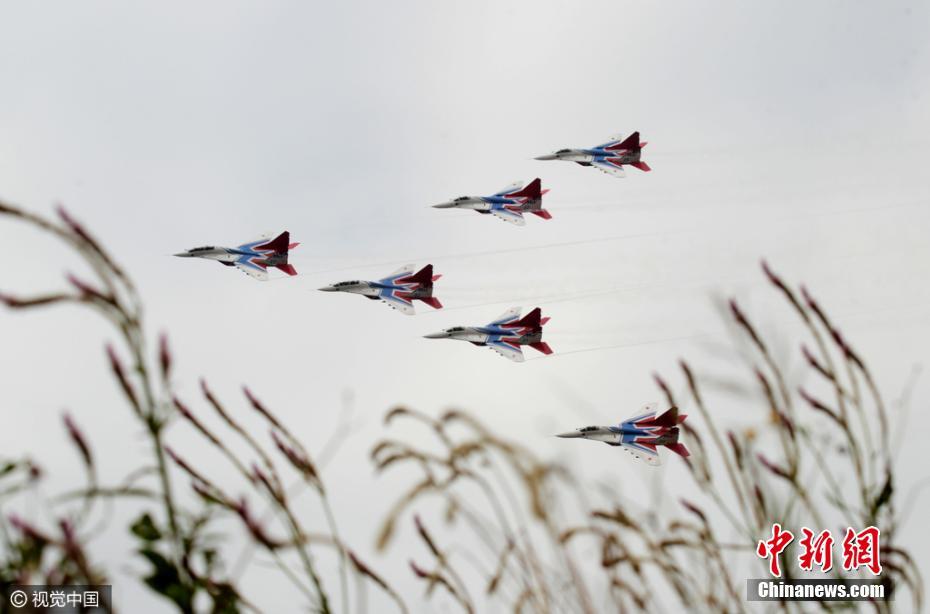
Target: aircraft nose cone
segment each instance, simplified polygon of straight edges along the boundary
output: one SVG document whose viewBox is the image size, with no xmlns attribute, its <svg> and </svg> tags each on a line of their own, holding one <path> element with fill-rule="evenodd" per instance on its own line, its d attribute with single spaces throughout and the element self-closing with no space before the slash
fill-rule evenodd
<svg viewBox="0 0 930 614">
<path fill-rule="evenodd" d="M 554 154 L 543 154 L 545 155 L 538 156 L 533 159 L 537 160 L 554 160 L 558 157 Z"/>
<path fill-rule="evenodd" d="M 558 434 L 557 433 L 556 437 L 563 438 L 578 438 L 583 437 L 581 433 L 577 431 L 571 431 L 573 432 L 569 432 Z"/>
<path fill-rule="evenodd" d="M 432 205 L 433 208 L 445 209 L 443 208 L 452 208 L 456 205 L 450 202 L 445 202 L 440 204 Z"/>
<path fill-rule="evenodd" d="M 179 257 L 191 257 L 191 254 L 187 252 L 182 252 L 174 254 L 174 256 Z"/>
<path fill-rule="evenodd" d="M 425 335 L 424 334 L 424 338 L 431 339 L 441 339 L 446 337 L 446 334 L 443 332 L 436 332 L 438 333 L 433 333 Z"/>
<path fill-rule="evenodd" d="M 333 292 L 337 290 L 335 287 L 331 285 L 330 285 L 318 288 L 319 291 L 329 292 Z"/>
</svg>

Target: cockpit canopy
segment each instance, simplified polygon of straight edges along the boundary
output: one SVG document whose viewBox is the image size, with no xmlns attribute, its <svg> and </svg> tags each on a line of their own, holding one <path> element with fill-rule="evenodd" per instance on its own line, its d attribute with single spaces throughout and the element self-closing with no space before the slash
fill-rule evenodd
<svg viewBox="0 0 930 614">
<path fill-rule="evenodd" d="M 600 427 L 596 426 L 589 426 L 578 429 L 580 433 L 585 433 L 594 431 L 599 430 Z"/>
<path fill-rule="evenodd" d="M 470 198 L 467 196 L 463 196 L 455 198 L 453 202 L 459 202 L 466 201 Z"/>
<path fill-rule="evenodd" d="M 350 281 L 345 281 L 334 284 L 334 287 L 343 287 L 362 284 L 360 283 L 362 282 L 357 280 L 354 280 Z"/>
<path fill-rule="evenodd" d="M 568 153 L 572 150 L 568 149 L 561 149 L 555 152 L 557 154 L 561 154 Z"/>
<path fill-rule="evenodd" d="M 196 247 L 189 250 L 189 252 L 211 251 L 215 249 L 215 247 L 211 246 L 204 246 L 200 247 Z"/>
<path fill-rule="evenodd" d="M 454 327 L 446 329 L 446 332 L 453 333 L 458 332 L 462 332 L 466 329 L 465 328 L 460 326 L 458 327 Z"/>
</svg>

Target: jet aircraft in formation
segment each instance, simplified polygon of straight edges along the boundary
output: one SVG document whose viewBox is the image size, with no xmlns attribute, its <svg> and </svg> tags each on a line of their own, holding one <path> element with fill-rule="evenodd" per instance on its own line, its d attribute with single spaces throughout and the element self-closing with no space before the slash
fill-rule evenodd
<svg viewBox="0 0 930 614">
<path fill-rule="evenodd" d="M 574 162 L 583 166 L 592 166 L 606 173 L 619 177 L 625 177 L 623 166 L 627 165 L 635 167 L 642 171 L 647 172 L 652 169 L 641 159 L 641 150 L 648 143 L 642 142 L 638 131 L 623 139 L 616 137 L 609 141 L 591 148 L 561 149 L 553 153 L 536 157 L 535 160 L 560 160 Z"/>
<path fill-rule="evenodd" d="M 557 435 L 562 438 L 579 438 L 600 441 L 612 446 L 618 446 L 651 465 L 659 465 L 661 461 L 658 452 L 658 447 L 663 446 L 684 457 L 691 455 L 685 445 L 679 442 L 679 425 L 686 419 L 687 415 L 679 415 L 677 407 L 672 407 L 656 417 L 657 404 L 649 403 L 643 409 L 644 413 L 624 421 L 616 426 L 589 426 Z"/>
<path fill-rule="evenodd" d="M 524 213 L 531 213 L 544 219 L 551 219 L 551 214 L 542 207 L 542 196 L 550 190 L 541 190 L 541 180 L 537 178 L 525 186 L 521 182 L 515 183 L 490 196 L 462 196 L 446 202 L 432 206 L 441 209 L 451 208 L 470 209 L 482 214 L 489 214 L 510 223 L 521 226 L 525 225 Z"/>
<path fill-rule="evenodd" d="M 674 407 L 657 416 L 655 402 L 645 406 L 644 413 L 614 426 L 587 426 L 557 437 L 588 439 L 619 447 L 651 465 L 661 464 L 658 447 L 665 447 L 686 458 L 690 452 L 679 440 L 679 426 L 687 418 Z M 548 355 L 553 351 L 542 339 L 543 327 L 548 321 L 537 307 L 521 318 L 521 308 L 510 309 L 497 319 L 484 326 L 457 326 L 424 336 L 430 339 L 455 339 L 490 348 L 512 361 L 524 362 L 523 345 Z M 374 281 L 342 281 L 319 289 L 328 292 L 348 292 L 383 302 L 407 315 L 415 314 L 414 301 L 420 301 L 440 310 L 443 305 L 433 295 L 433 283 L 442 276 L 433 274 L 433 266 L 429 264 L 415 272 L 415 265 L 407 265 L 385 278 Z M 268 280 L 268 268 L 276 268 L 291 276 L 298 273 L 288 262 L 289 252 L 300 244 L 290 242 L 289 233 L 285 231 L 273 239 L 267 236 L 236 247 L 198 247 L 174 255 L 215 260 L 226 266 L 234 266 L 256 279 Z M 542 197 L 549 191 L 541 189 L 541 180 L 537 178 L 527 184 L 515 183 L 490 196 L 464 196 L 433 206 L 442 209 L 469 209 L 485 215 L 489 214 L 515 225 L 525 225 L 524 213 L 529 213 L 547 220 L 553 216 L 542 206 Z M 551 154 L 540 156 L 536 160 L 563 160 L 595 168 L 618 177 L 625 177 L 624 166 L 632 166 L 644 172 L 652 170 L 641 158 L 641 152 L 646 143 L 640 141 L 639 131 L 625 138 L 616 138 L 592 148 L 561 149 Z"/>
<path fill-rule="evenodd" d="M 425 335 L 427 339 L 453 339 L 467 341 L 478 346 L 487 346 L 512 361 L 520 362 L 524 360 L 522 346 L 527 345 L 544 354 L 551 354 L 552 350 L 547 343 L 542 341 L 543 326 L 549 321 L 549 317 L 542 317 L 540 308 L 536 308 L 521 319 L 521 308 L 516 307 L 509 310 L 497 319 L 486 325 L 466 327 L 460 326 L 445 329 L 439 332 Z"/>
<path fill-rule="evenodd" d="M 271 240 L 266 236 L 234 248 L 207 246 L 194 248 L 173 255 L 187 258 L 192 257 L 208 259 L 217 261 L 226 266 L 233 266 L 253 277 L 263 281 L 268 279 L 268 267 L 274 267 L 292 276 L 297 274 L 296 269 L 288 263 L 288 255 L 290 250 L 296 248 L 300 243 L 290 243 L 288 230 Z"/>
<path fill-rule="evenodd" d="M 345 292 L 363 295 L 372 300 L 379 300 L 407 315 L 414 315 L 415 311 L 413 301 L 418 300 L 436 309 L 441 309 L 442 305 L 438 299 L 433 296 L 433 283 L 442 276 L 433 274 L 433 268 L 430 263 L 414 274 L 415 265 L 410 264 L 403 267 L 385 278 L 375 281 L 363 281 L 357 280 L 338 282 L 318 289 L 327 292 Z"/>
</svg>

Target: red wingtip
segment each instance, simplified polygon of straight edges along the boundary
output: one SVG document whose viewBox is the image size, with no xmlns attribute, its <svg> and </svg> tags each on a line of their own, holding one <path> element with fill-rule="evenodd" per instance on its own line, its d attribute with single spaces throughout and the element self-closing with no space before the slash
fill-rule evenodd
<svg viewBox="0 0 930 614">
<path fill-rule="evenodd" d="M 540 319 L 540 326 L 544 325 L 552 318 L 548 317 L 544 317 Z"/>
<path fill-rule="evenodd" d="M 437 298 L 433 297 L 427 297 L 425 298 L 417 299 L 423 302 L 435 309 L 441 309 L 444 307 L 441 303 Z"/>
<path fill-rule="evenodd" d="M 684 422 L 684 420 L 689 416 L 686 414 L 682 414 L 678 416 L 678 418 L 677 423 L 680 424 Z"/>
<path fill-rule="evenodd" d="M 529 211 L 535 215 L 547 220 L 552 218 L 551 213 L 546 210 L 542 209 L 541 210 Z"/>
<path fill-rule="evenodd" d="M 690 453 L 684 444 L 680 443 L 675 443 L 666 447 L 674 452 L 685 458 L 689 457 Z"/>
<path fill-rule="evenodd" d="M 294 249 L 301 244 L 300 243 L 300 242 L 289 243 L 288 248 L 290 250 Z"/>
<path fill-rule="evenodd" d="M 432 281 L 436 281 L 442 277 L 442 274 L 439 274 L 432 276 Z"/>
<path fill-rule="evenodd" d="M 295 276 L 298 274 L 296 270 L 293 265 L 287 264 L 282 264 L 280 265 L 276 265 L 276 269 L 277 268 L 282 271 L 291 276 Z"/>
</svg>

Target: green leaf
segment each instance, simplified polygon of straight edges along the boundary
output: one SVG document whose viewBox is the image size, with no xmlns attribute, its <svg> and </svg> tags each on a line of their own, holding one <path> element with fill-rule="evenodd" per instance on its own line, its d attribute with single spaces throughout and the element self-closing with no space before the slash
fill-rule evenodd
<svg viewBox="0 0 930 614">
<path fill-rule="evenodd" d="M 160 540 L 162 536 L 150 515 L 146 512 L 141 516 L 131 525 L 130 529 L 132 533 L 147 543 L 151 543 Z"/>
<path fill-rule="evenodd" d="M 893 493 L 892 476 L 890 472 L 886 475 L 886 480 L 882 489 L 873 504 L 872 513 L 873 518 L 877 515 L 880 509 L 889 502 Z"/>
<path fill-rule="evenodd" d="M 0 477 L 2 477 L 13 471 L 17 467 L 17 463 L 11 461 L 3 464 L 0 468 Z"/>
<path fill-rule="evenodd" d="M 150 548 L 146 548 L 139 551 L 151 564 L 153 568 L 152 573 L 144 578 L 145 583 L 157 593 L 161 594 L 175 603 L 182 612 L 193 612 L 193 604 L 194 590 L 182 582 L 179 571 L 174 564 L 168 561 L 165 557 L 155 550 Z"/>
<path fill-rule="evenodd" d="M 213 602 L 212 614 L 237 614 L 240 612 L 239 605 L 239 595 L 231 585 L 223 583 L 217 586 L 217 590 L 212 594 Z"/>
</svg>

